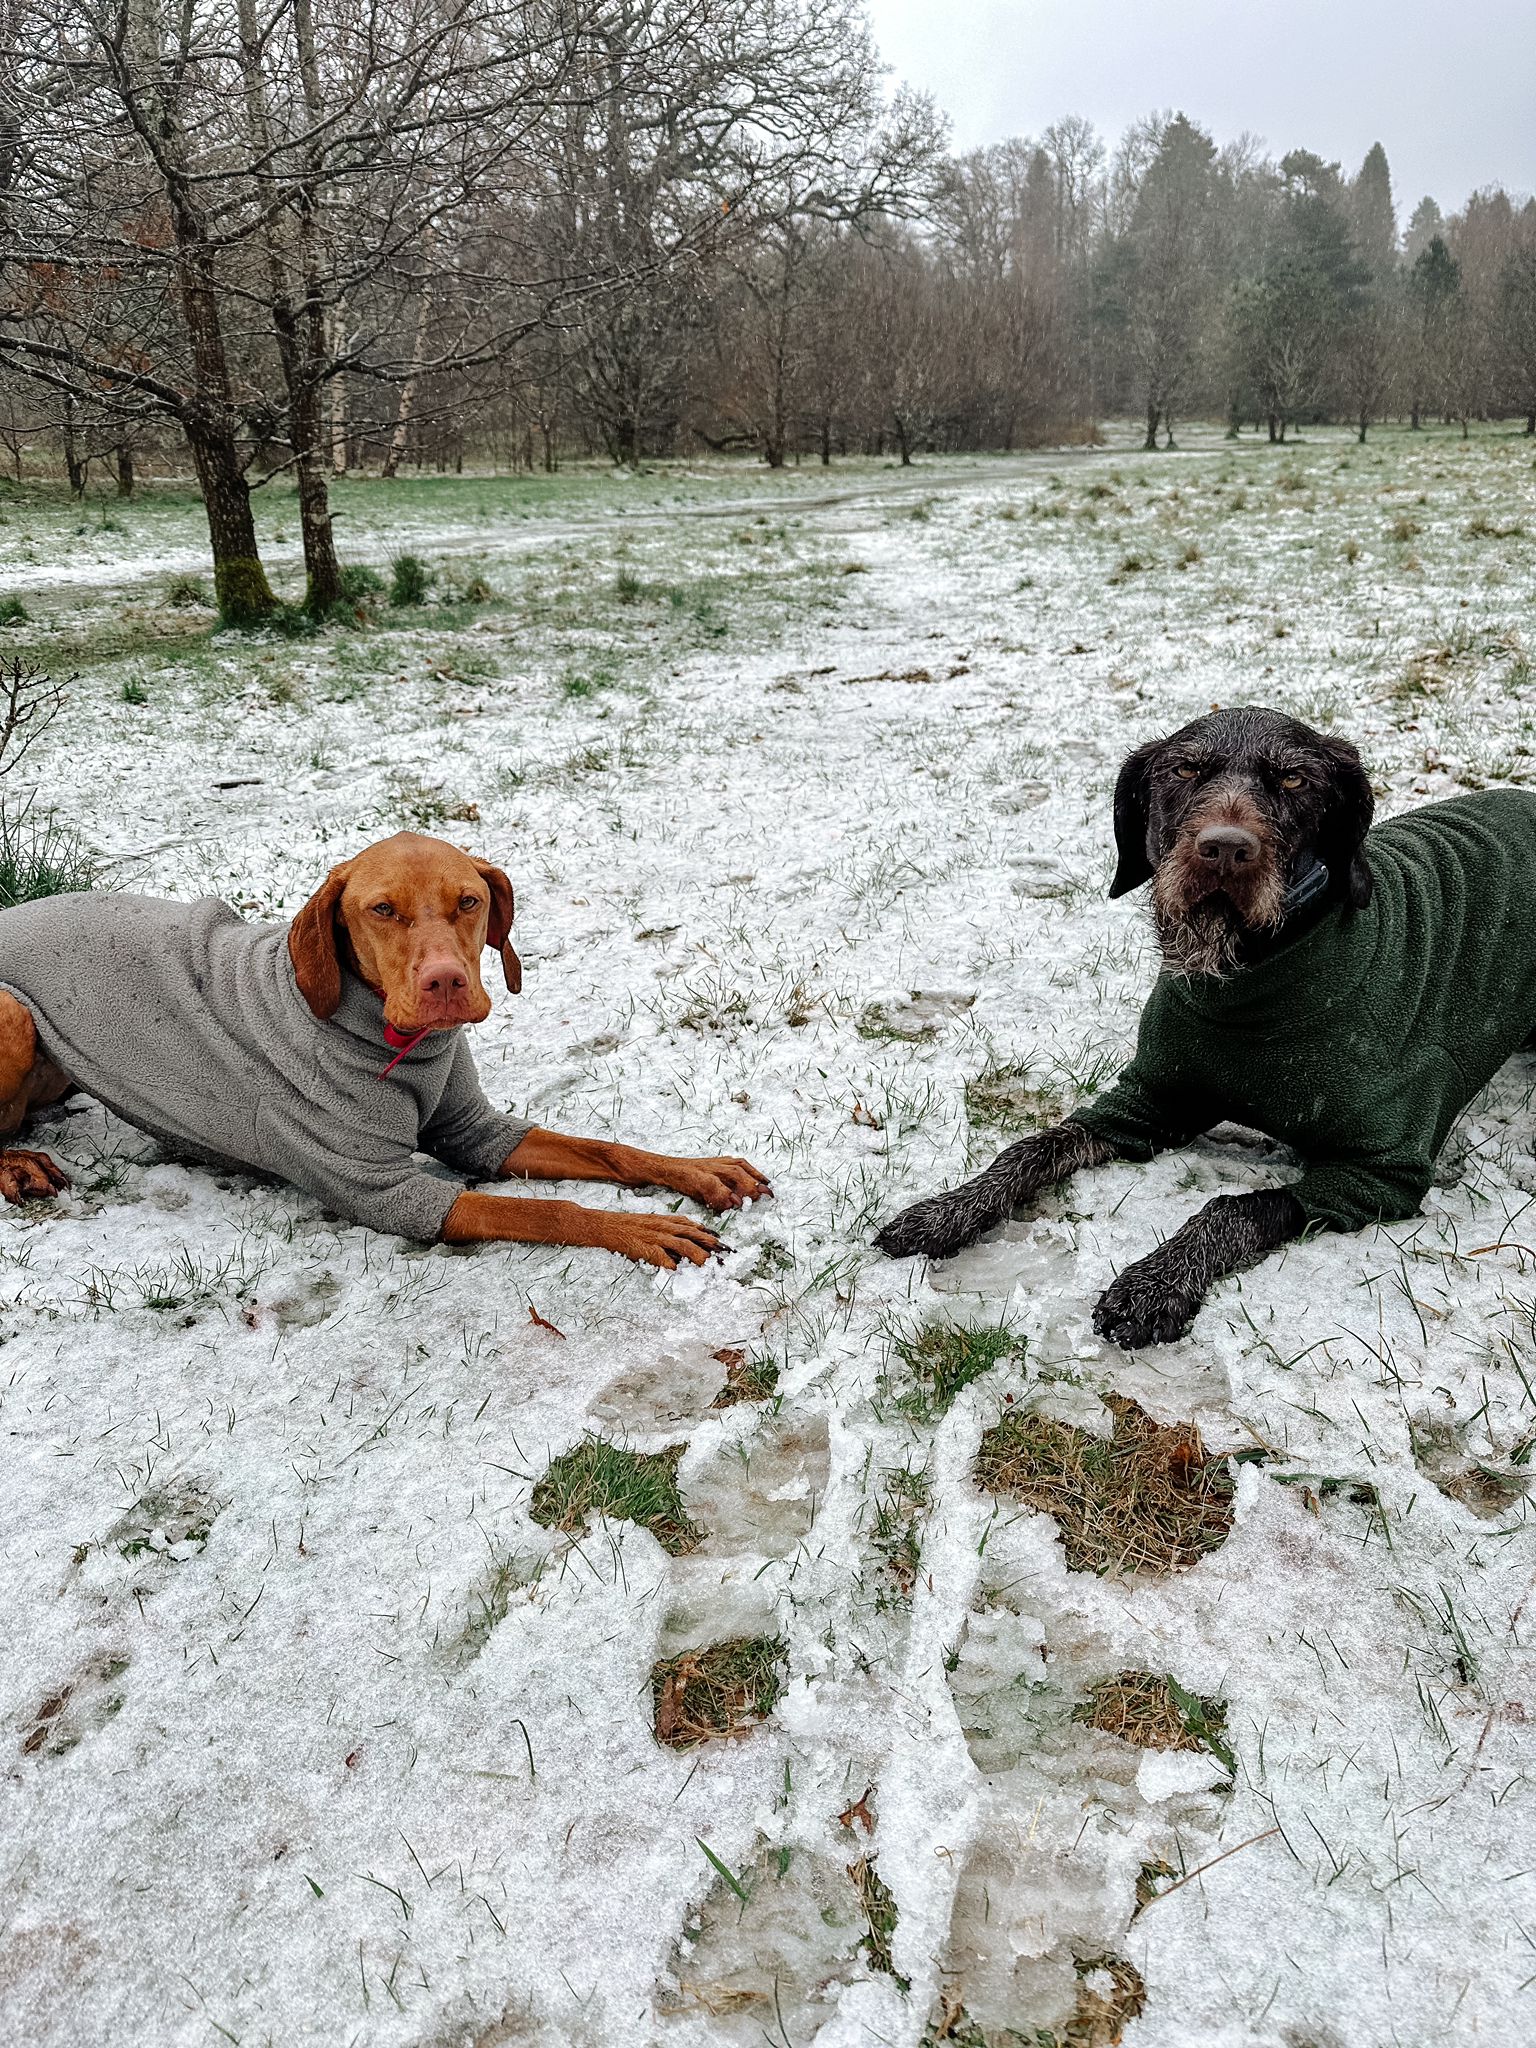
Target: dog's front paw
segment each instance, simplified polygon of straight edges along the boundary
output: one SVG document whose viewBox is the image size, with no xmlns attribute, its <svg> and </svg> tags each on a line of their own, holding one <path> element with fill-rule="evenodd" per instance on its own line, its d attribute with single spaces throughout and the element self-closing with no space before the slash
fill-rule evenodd
<svg viewBox="0 0 1536 2048">
<path fill-rule="evenodd" d="M 946 1258 L 960 1251 L 976 1233 L 950 1196 L 941 1195 L 919 1201 L 898 1214 L 877 1233 L 874 1241 L 877 1249 L 887 1256 L 897 1258 L 923 1255 L 933 1258 Z"/>
<path fill-rule="evenodd" d="M 1120 1274 L 1101 1296 L 1093 1312 L 1093 1325 L 1098 1334 L 1125 1349 L 1138 1349 L 1151 1344 L 1171 1342 L 1188 1332 L 1201 1305 L 1201 1300 L 1172 1284 L 1149 1260 Z"/>
</svg>

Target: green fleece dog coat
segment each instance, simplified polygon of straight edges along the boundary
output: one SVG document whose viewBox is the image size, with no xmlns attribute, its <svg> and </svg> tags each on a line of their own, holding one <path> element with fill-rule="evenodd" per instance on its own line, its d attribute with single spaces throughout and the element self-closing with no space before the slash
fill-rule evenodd
<svg viewBox="0 0 1536 2048">
<path fill-rule="evenodd" d="M 1291 1189 L 1311 1222 L 1346 1230 L 1415 1214 L 1434 1177 L 1434 1162 L 1456 1117 L 1536 1027 L 1536 795 L 1497 790 L 1435 804 L 1375 828 L 1364 845 L 1375 888 L 1365 909 L 1338 908 L 1256 965 L 1224 980 L 1160 977 L 1142 1017 L 1135 1058 L 1111 1091 L 1071 1115 L 1126 1156 L 1144 1160 L 1226 1120 L 1252 1126 L 1296 1149 L 1306 1168 Z"/>
<path fill-rule="evenodd" d="M 337 1212 L 378 1231 L 433 1240 L 465 1185 L 424 1170 L 413 1156 L 420 1150 L 475 1179 L 492 1178 L 532 1125 L 495 1109 L 483 1093 L 461 1029 L 434 1031 L 381 1076 L 392 1055 L 384 1037 L 383 1001 L 353 975 L 343 975 L 342 1002 L 330 1020 L 315 1018 L 296 985 L 285 927 L 251 925 L 215 897 L 189 903 L 89 891 L 62 895 L 0 912 L 0 983 L 31 1011 L 41 1049 L 78 1087 L 182 1154 L 264 1170 L 303 1187 Z"/>
</svg>

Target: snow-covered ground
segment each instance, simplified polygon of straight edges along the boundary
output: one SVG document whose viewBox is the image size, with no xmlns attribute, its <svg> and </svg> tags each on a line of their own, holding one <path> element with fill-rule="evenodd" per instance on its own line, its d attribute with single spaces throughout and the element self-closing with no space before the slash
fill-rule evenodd
<svg viewBox="0 0 1536 2048">
<path fill-rule="evenodd" d="M 1360 742 L 1388 811 L 1491 782 L 1536 780 L 1536 480 L 1529 441 L 1432 433 L 1190 448 L 764 476 L 722 465 L 641 477 L 349 487 L 354 554 L 412 545 L 497 595 L 309 640 L 220 638 L 158 598 L 198 545 L 186 508 L 108 508 L 115 534 L 31 499 L 0 532 L 0 570 L 35 615 L 5 636 L 81 674 L 34 766 L 44 797 L 116 860 L 121 883 L 289 916 L 336 857 L 409 823 L 500 859 L 515 878 L 527 989 L 475 1034 L 489 1093 L 555 1127 L 756 1159 L 778 1196 L 730 1223 L 722 1265 L 668 1279 L 587 1251 L 419 1248 L 337 1225 L 288 1188 L 184 1168 L 80 1098 L 44 1132 L 75 1186 L 57 1205 L 0 1215 L 0 2038 L 8 2044 L 788 2044 L 1096 2042 L 1343 2048 L 1522 2039 L 1536 2023 L 1536 1552 L 1525 1482 L 1536 1465 L 1536 1069 L 1515 1062 L 1455 1133 L 1422 1221 L 1297 1247 L 1218 1289 L 1185 1342 L 1124 1356 L 1090 1334 L 1097 1290 L 1214 1191 L 1264 1184 L 1285 1162 L 1237 1141 L 1098 1171 L 946 1270 L 880 1261 L 867 1246 L 878 1219 L 996 1149 L 986 1104 L 1068 1105 L 1125 1055 L 1153 966 L 1139 911 L 1105 902 L 1109 787 L 1129 746 L 1218 702 L 1273 702 Z M 1068 1568 L 1055 1523 L 975 1483 L 982 1429 L 1025 1406 L 1106 1434 L 1110 1392 L 1243 1452 L 1231 1536 L 1187 1573 L 1116 1578 Z M 529 1514 L 547 1464 L 593 1430 L 644 1451 L 682 1443 L 681 1492 L 705 1538 L 680 1556 L 624 1521 L 561 1535 Z M 753 1733 L 678 1753 L 652 1734 L 654 1662 L 743 1634 L 785 1638 L 786 1690 Z M 1145 1751 L 1071 1717 L 1096 1681 L 1132 1668 L 1224 1703 L 1235 1781 L 1209 1751 Z M 922 1326 L 1005 1320 L 1026 1343 L 935 1413 L 896 1348 Z M 731 1349 L 778 1364 L 772 1399 L 712 1408 Z M 910 1567 L 890 1564 L 892 1500 Z"/>
</svg>

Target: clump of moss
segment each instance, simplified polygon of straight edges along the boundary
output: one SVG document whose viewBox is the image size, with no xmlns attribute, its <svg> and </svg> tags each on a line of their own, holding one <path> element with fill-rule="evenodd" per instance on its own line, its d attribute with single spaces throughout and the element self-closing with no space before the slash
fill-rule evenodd
<svg viewBox="0 0 1536 2048">
<path fill-rule="evenodd" d="M 785 1641 L 777 1636 L 745 1636 L 657 1662 L 652 1671 L 654 1727 L 658 1742 L 680 1750 L 712 1738 L 737 1736 L 756 1726 L 770 1714 L 782 1691 Z"/>
<path fill-rule="evenodd" d="M 552 1461 L 532 1492 L 530 1515 L 539 1524 L 571 1532 L 584 1527 L 594 1513 L 635 1522 L 648 1529 L 671 1555 L 683 1554 L 696 1546 L 705 1532 L 688 1517 L 675 1476 L 685 1445 L 675 1444 L 653 1454 L 634 1451 L 592 1434 Z"/>
<path fill-rule="evenodd" d="M 978 1480 L 991 1491 L 1007 1493 L 1057 1520 L 1069 1568 L 1099 1572 L 1172 1571 L 1186 1568 L 1224 1541 L 1232 1524 L 1234 1487 L 1224 1459 L 1208 1457 L 1197 1430 L 1190 1424 L 1159 1425 L 1129 1398 L 1107 1396 L 1115 1427 L 1108 1440 L 1034 1412 L 1010 1413 L 984 1435 L 976 1469 Z"/>
</svg>

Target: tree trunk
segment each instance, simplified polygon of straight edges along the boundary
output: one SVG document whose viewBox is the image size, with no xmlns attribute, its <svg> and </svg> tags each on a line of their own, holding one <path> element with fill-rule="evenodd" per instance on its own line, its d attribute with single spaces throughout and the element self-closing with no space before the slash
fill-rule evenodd
<svg viewBox="0 0 1536 2048">
<path fill-rule="evenodd" d="M 893 421 L 900 451 L 901 467 L 911 466 L 909 439 L 906 426 L 900 415 L 893 413 Z"/>
<path fill-rule="evenodd" d="M 819 442 L 820 465 L 824 468 L 830 468 L 832 459 L 831 452 L 830 421 L 827 415 L 823 415 L 820 425 Z"/>
<path fill-rule="evenodd" d="M 339 372 L 330 379 L 329 394 L 331 464 L 333 475 L 345 475 L 348 467 L 348 406 L 345 374 Z M 330 349 L 333 361 L 343 350 L 345 321 L 343 308 L 333 310 L 330 321 Z"/>
<path fill-rule="evenodd" d="M 1526 437 L 1536 437 L 1536 407 L 1527 412 L 1525 431 Z"/>
<path fill-rule="evenodd" d="M 1421 427 L 1421 410 L 1420 403 L 1416 398 L 1411 404 L 1410 426 L 1412 431 L 1419 431 Z"/>
<path fill-rule="evenodd" d="M 122 443 L 116 451 L 116 493 L 119 499 L 132 499 L 135 487 L 134 455 L 131 446 Z"/>
<path fill-rule="evenodd" d="M 1280 439 L 1277 416 L 1271 411 L 1267 416 L 1268 442 L 1275 445 Z"/>
<path fill-rule="evenodd" d="M 259 557 L 249 491 L 232 432 L 225 421 L 187 420 L 185 428 L 208 521 L 214 566 L 216 600 L 224 623 L 240 626 L 259 623 L 278 606 Z"/>
<path fill-rule="evenodd" d="M 1357 441 L 1361 445 L 1365 445 L 1367 438 L 1367 432 L 1369 421 L 1368 411 L 1362 406 L 1359 416 Z"/>
<path fill-rule="evenodd" d="M 70 492 L 76 498 L 83 499 L 88 481 L 88 461 L 83 461 L 79 458 L 76 440 L 72 424 L 66 419 L 61 429 L 63 452 Z"/>
<path fill-rule="evenodd" d="M 393 481 L 406 448 L 433 305 L 432 295 L 429 289 L 423 293 L 413 347 L 410 370 L 401 388 L 396 421 L 381 469 L 381 478 Z"/>
<path fill-rule="evenodd" d="M 1146 414 L 1147 424 L 1146 437 L 1143 444 L 1143 452 L 1155 452 L 1157 448 L 1157 430 L 1162 409 L 1150 398 L 1147 402 Z"/>
</svg>

